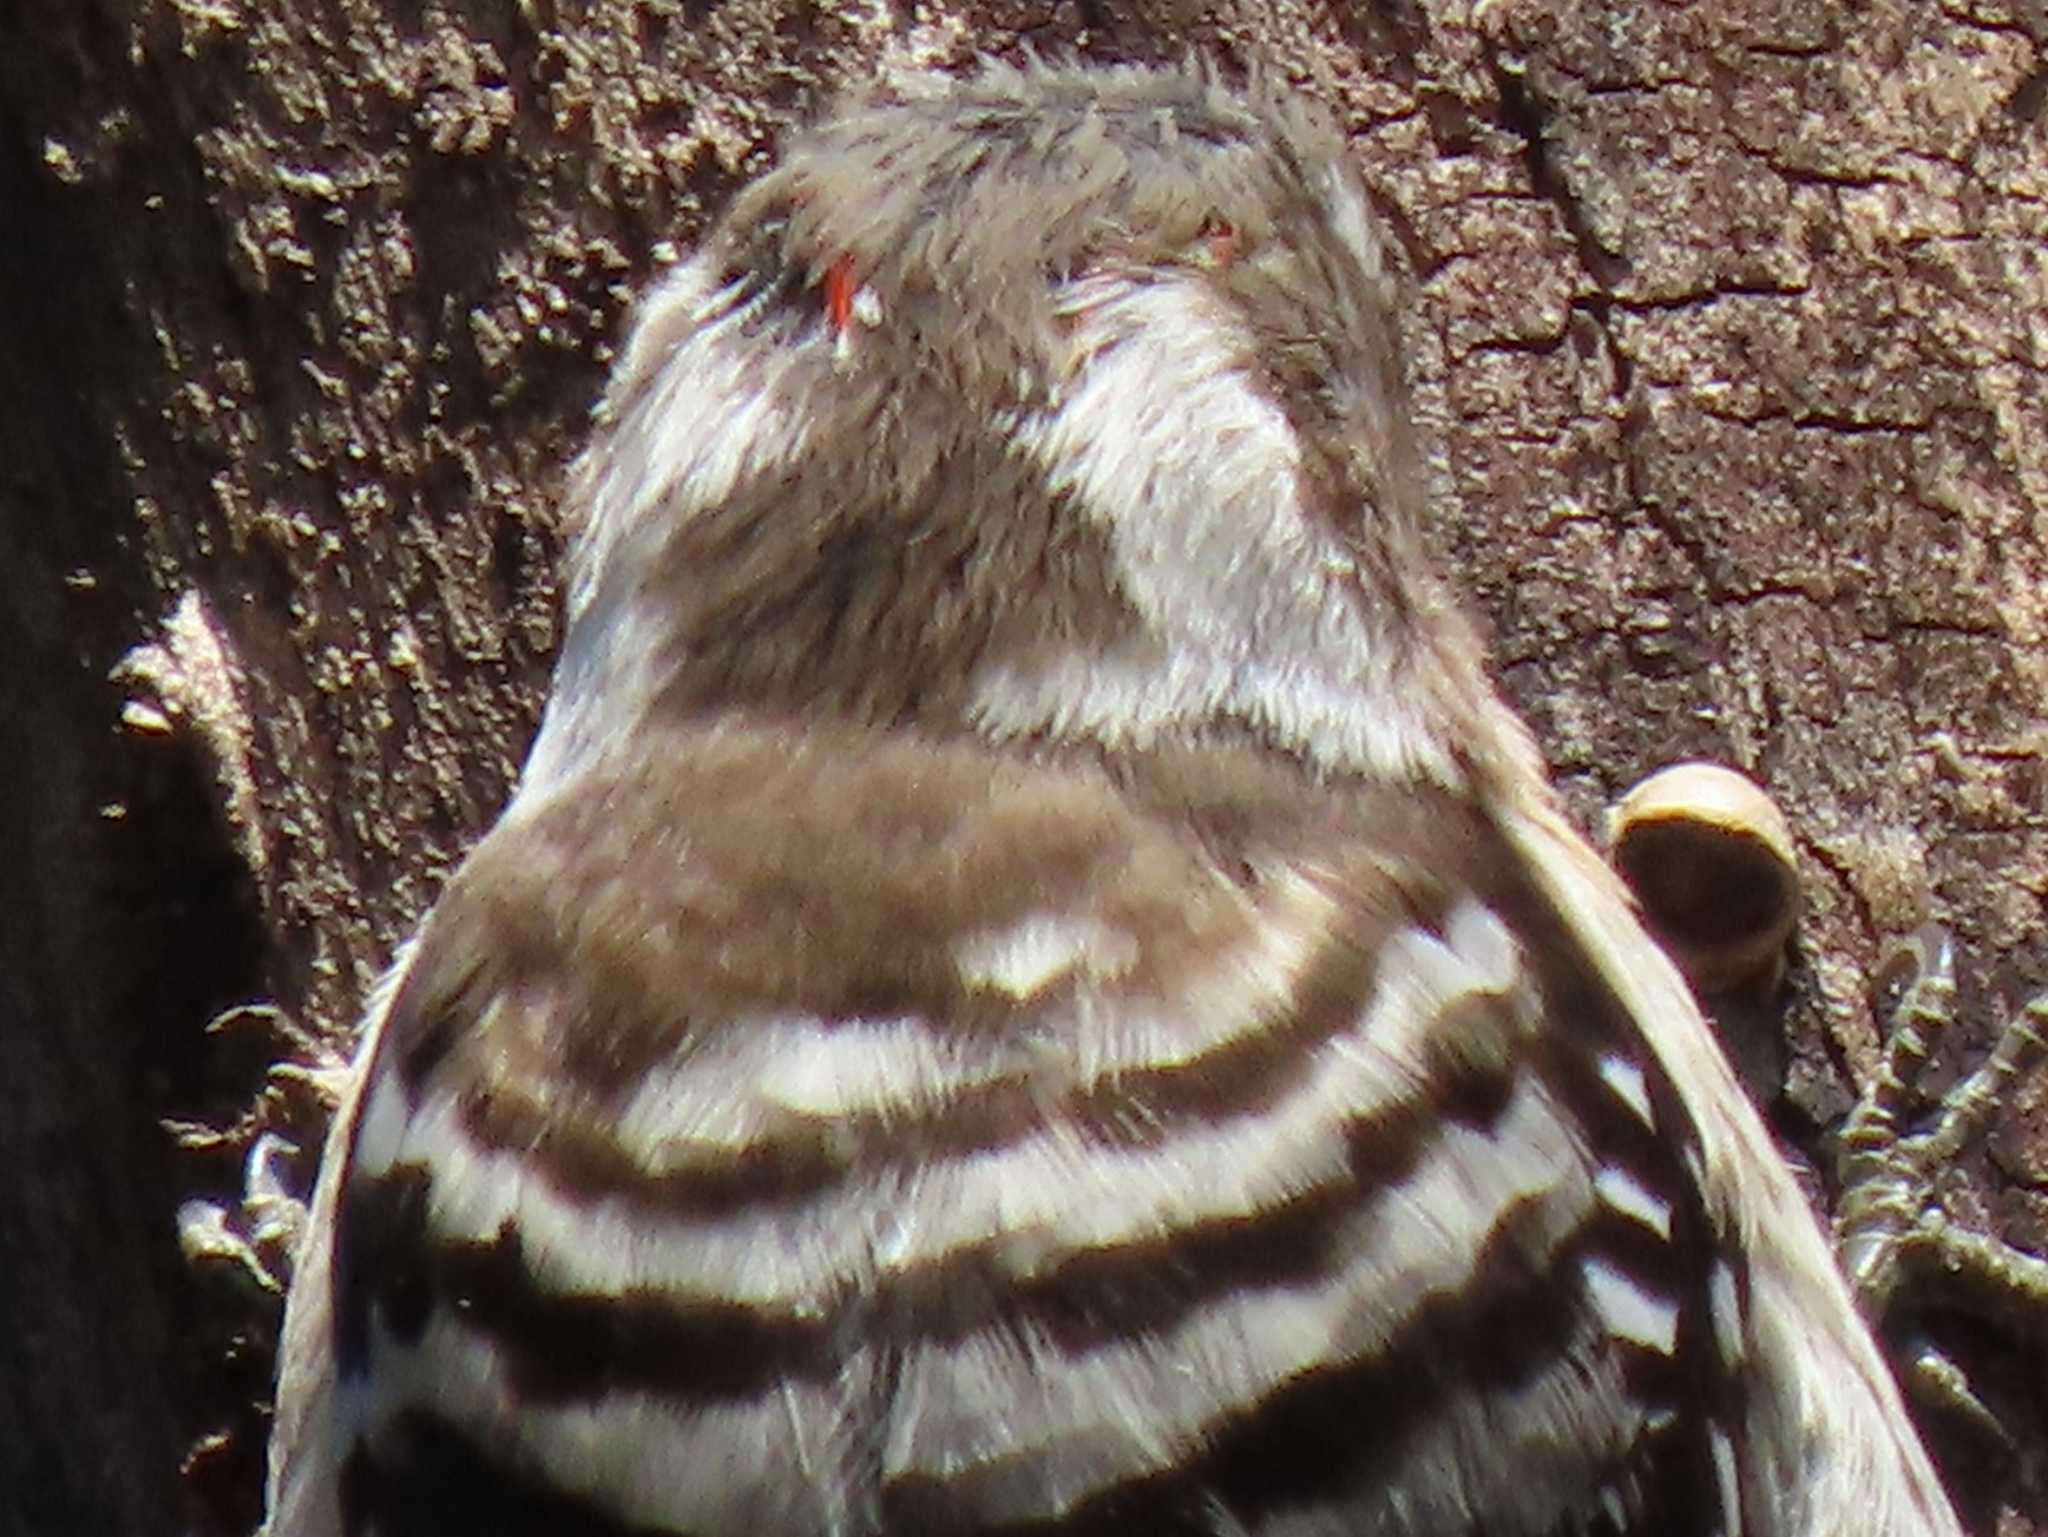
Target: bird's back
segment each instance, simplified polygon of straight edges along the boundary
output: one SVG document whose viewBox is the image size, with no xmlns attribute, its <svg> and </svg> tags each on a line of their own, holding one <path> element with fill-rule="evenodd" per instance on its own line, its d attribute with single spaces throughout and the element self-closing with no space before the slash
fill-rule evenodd
<svg viewBox="0 0 2048 1537">
<path fill-rule="evenodd" d="M 1122 1531 L 1348 1537 L 1952 1536 L 1954 1520 L 1813 1222 L 1682 985 L 1550 798 L 1526 735 L 1487 684 L 1476 641 L 1426 562 L 1389 281 L 1340 135 L 1269 86 L 1235 94 L 1201 73 L 1034 69 L 859 109 L 818 130 L 747 194 L 643 310 L 579 481 L 569 630 L 547 717 L 514 804 L 452 882 L 371 1017 L 358 1086 L 329 1153 L 287 1324 L 273 1465 L 274 1537 L 653 1532 L 712 1537 L 877 1537 Z"/>
</svg>

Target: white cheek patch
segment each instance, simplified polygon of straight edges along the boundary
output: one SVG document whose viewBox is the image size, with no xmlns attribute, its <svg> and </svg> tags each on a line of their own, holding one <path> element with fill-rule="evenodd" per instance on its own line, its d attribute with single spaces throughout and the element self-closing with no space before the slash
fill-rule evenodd
<svg viewBox="0 0 2048 1537">
<path fill-rule="evenodd" d="M 645 573 L 657 568 L 663 548 L 695 515 L 728 501 L 740 487 L 773 477 L 811 451 L 811 420 L 795 407 L 804 397 L 788 381 L 815 363 L 796 343 L 798 316 L 783 317 L 784 346 L 763 335 L 763 301 L 721 281 L 716 264 L 700 258 L 674 273 L 643 307 L 623 375 L 642 386 L 625 397 L 605 452 L 584 489 L 586 523 L 574 542 L 566 607 L 567 631 L 545 717 L 523 772 L 522 784 L 545 786 L 565 779 L 609 740 L 634 730 L 667 676 L 656 663 L 672 627 L 671 595 L 645 586 Z"/>
<path fill-rule="evenodd" d="M 645 558 L 676 522 L 729 500 L 736 490 L 801 458 L 809 451 L 809 420 L 790 408 L 798 393 L 779 387 L 794 369 L 811 365 L 798 348 L 760 335 L 762 302 L 735 285 L 719 286 L 715 263 L 700 259 L 679 270 L 652 296 L 638 322 L 625 373 L 645 385 L 625 399 L 601 473 L 590 483 L 588 520 L 569 610 L 572 624 L 598 596 L 613 566 L 641 569 Z M 682 337 L 666 357 L 647 356 L 650 338 Z M 793 315 L 780 328 L 794 331 Z"/>
<path fill-rule="evenodd" d="M 1071 323 L 1072 368 L 1058 409 L 1013 423 L 1017 448 L 1039 466 L 1048 487 L 1108 533 L 1119 588 L 1136 612 L 1143 634 L 1125 647 L 1028 663 L 998 662 L 978 675 L 972 709 L 978 725 L 998 736 L 1054 731 L 1139 747 L 1166 731 L 1230 720 L 1246 722 L 1327 769 L 1426 775 L 1446 784 L 1462 783 L 1459 771 L 1428 725 L 1416 692 L 1395 687 L 1393 656 L 1366 616 L 1350 557 L 1310 510 L 1296 430 L 1250 369 L 1257 345 L 1243 318 L 1210 291 L 1203 276 L 1152 273 L 1143 281 L 1115 273 L 1074 279 L 1055 298 Z"/>
</svg>

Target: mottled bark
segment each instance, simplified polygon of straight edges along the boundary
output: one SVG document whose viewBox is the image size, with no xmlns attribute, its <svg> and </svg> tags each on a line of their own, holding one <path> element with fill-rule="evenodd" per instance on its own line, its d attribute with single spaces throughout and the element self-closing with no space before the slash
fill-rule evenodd
<svg viewBox="0 0 2048 1537">
<path fill-rule="evenodd" d="M 1347 121 L 1418 291 L 1408 336 L 1439 489 L 1441 547 L 1491 621 L 1500 666 L 1581 814 L 1670 757 L 1712 754 L 1755 772 L 1793 819 L 1809 886 L 1782 1124 L 1812 1146 L 1877 1048 L 1866 983 L 1885 938 L 1939 916 L 1964 935 L 1972 1046 L 1988 1039 L 1994 1004 L 2042 982 L 2048 461 L 2045 28 L 2028 4 L 1442 4 L 784 3 L 704 0 L 15 0 L 0 37 L 0 943 L 0 1532 L 238 1532 L 253 1522 L 275 1301 L 230 1262 L 180 1260 L 176 1214 L 186 1201 L 237 1202 L 245 1150 L 266 1129 L 313 1149 L 319 1085 L 269 1068 L 342 1054 L 364 990 L 506 793 L 537 714 L 555 631 L 555 498 L 631 296 L 815 102 L 891 60 L 951 65 L 1028 46 L 1138 59 L 1200 46 L 1234 69 L 1256 59 L 1322 95 Z M 1977 1528 L 2024 1533 L 2048 1517 L 2041 1338 L 1934 1319 L 2033 1454 L 2008 1457 L 1954 1423 L 1931 1428 Z M 2016 1101 L 1958 1203 L 2022 1242 L 2048 1241 L 2048 1088 Z"/>
</svg>

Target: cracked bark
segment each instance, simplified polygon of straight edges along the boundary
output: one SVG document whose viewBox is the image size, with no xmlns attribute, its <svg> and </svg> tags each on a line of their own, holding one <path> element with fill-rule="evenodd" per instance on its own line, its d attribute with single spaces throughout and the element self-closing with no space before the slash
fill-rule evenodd
<svg viewBox="0 0 2048 1537">
<path fill-rule="evenodd" d="M 554 498 L 631 293 L 680 248 L 807 104 L 892 51 L 947 65 L 1028 44 L 1115 57 L 1262 56 L 1344 115 L 1417 287 L 1408 338 L 1439 491 L 1441 547 L 1493 624 L 1499 666 L 1581 815 L 1671 757 L 1713 755 L 1754 772 L 1792 817 L 1810 886 L 1780 1123 L 1810 1146 L 1876 1051 L 1866 984 L 1884 939 L 1935 915 L 1962 933 L 1977 1047 L 1997 1003 L 2045 982 L 2042 700 L 2048 444 L 2041 403 L 2048 65 L 2038 7 L 1778 4 L 1378 6 L 963 0 L 944 6 L 534 0 L 22 0 L 0 22 L 0 328 L 11 365 L 0 380 L 0 729 L 6 736 L 0 903 L 0 1305 L 0 1532 L 230 1531 L 252 1523 L 274 1301 L 176 1251 L 180 1202 L 234 1199 L 253 1134 L 317 1135 L 318 1096 L 266 1067 L 344 1044 L 363 990 L 503 797 L 537 713 L 554 633 Z M 2008 1458 L 1943 1423 L 1930 1428 L 1976 1530 L 2024 1533 L 2048 1520 L 2040 1344 L 1933 1316 L 2032 1455 Z M 2048 1238 L 2048 1087 L 2018 1095 L 1990 1152 L 1959 1173 L 1958 1208 L 2038 1250 Z M 207 1034 L 223 1009 L 270 999 L 282 1008 Z"/>
</svg>

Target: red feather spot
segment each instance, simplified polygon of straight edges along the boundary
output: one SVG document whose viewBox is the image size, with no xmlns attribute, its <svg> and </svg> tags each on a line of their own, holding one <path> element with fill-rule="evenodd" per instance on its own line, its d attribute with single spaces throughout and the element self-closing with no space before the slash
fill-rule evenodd
<svg viewBox="0 0 2048 1537">
<path fill-rule="evenodd" d="M 840 255 L 827 267 L 822 282 L 826 312 L 830 323 L 837 332 L 843 335 L 851 328 L 856 287 L 850 256 Z"/>
</svg>

